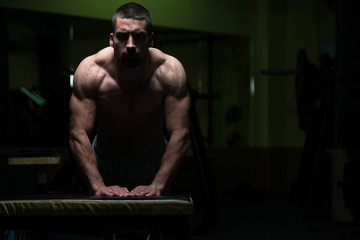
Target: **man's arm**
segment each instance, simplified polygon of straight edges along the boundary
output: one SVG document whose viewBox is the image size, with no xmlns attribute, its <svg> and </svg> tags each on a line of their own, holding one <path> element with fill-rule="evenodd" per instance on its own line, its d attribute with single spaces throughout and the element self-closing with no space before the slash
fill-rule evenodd
<svg viewBox="0 0 360 240">
<path fill-rule="evenodd" d="M 79 66 L 75 74 L 73 92 L 70 101 L 70 147 L 82 171 L 95 195 L 106 195 L 129 196 L 128 189 L 117 186 L 106 187 L 98 170 L 97 165 L 96 157 L 92 149 L 89 137 L 92 133 L 94 126 L 96 115 L 96 98 L 99 86 L 95 77 L 99 76 L 97 71 L 90 67 L 86 61 L 83 61 Z"/>
<path fill-rule="evenodd" d="M 143 196 L 156 196 L 164 194 L 175 176 L 180 166 L 189 145 L 189 127 L 190 97 L 188 91 L 185 72 L 180 62 L 175 59 L 172 60 L 170 71 L 168 68 L 167 72 L 168 82 L 171 84 L 166 84 L 165 110 L 165 118 L 166 126 L 170 139 L 166 150 L 161 161 L 161 165 L 150 186 L 140 186 L 134 189 L 132 193 Z"/>
</svg>

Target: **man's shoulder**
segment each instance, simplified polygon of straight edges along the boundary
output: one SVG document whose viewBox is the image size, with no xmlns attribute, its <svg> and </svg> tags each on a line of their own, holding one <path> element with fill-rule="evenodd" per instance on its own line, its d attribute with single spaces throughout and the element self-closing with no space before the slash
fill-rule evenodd
<svg viewBox="0 0 360 240">
<path fill-rule="evenodd" d="M 155 61 L 160 63 L 158 67 L 159 68 L 164 68 L 173 70 L 181 68 L 183 68 L 181 62 L 173 56 L 170 55 L 165 53 L 158 49 L 152 48 L 150 48 L 150 52 L 152 56 Z"/>
<path fill-rule="evenodd" d="M 97 53 L 93 55 L 89 56 L 82 60 L 77 69 L 75 73 L 74 87 L 81 91 L 87 92 L 88 91 L 93 92 L 98 89 L 108 71 L 107 69 L 111 58 L 111 49 L 107 48 L 101 50 Z"/>
<path fill-rule="evenodd" d="M 167 88 L 171 87 L 175 87 L 176 88 L 181 87 L 186 84 L 186 74 L 182 64 L 181 63 L 178 59 L 173 56 L 164 53 L 159 50 L 155 49 L 152 49 L 153 53 L 159 57 L 156 59 L 160 59 L 159 63 L 154 73 L 154 74 L 162 86 Z"/>
<path fill-rule="evenodd" d="M 89 56 L 82 60 L 77 69 L 77 71 L 81 72 L 82 73 L 88 73 L 94 71 L 106 70 L 112 59 L 112 56 L 113 52 L 112 48 L 108 47 L 101 50 L 95 54 Z"/>
</svg>

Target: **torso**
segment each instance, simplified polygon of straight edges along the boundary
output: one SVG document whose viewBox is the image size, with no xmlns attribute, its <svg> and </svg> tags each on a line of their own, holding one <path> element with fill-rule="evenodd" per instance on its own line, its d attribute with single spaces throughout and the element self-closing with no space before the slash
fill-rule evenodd
<svg viewBox="0 0 360 240">
<path fill-rule="evenodd" d="M 114 73 L 113 64 L 100 63 L 103 73 L 97 96 L 97 136 L 99 147 L 109 153 L 131 156 L 132 155 L 140 155 L 148 153 L 159 145 L 163 139 L 164 98 L 166 94 L 161 81 L 156 73 L 162 66 L 166 60 L 166 55 L 158 50 L 150 49 L 148 53 L 152 56 L 149 67 L 146 68 L 144 74 L 140 76 L 142 84 L 138 88 L 132 89 L 127 89 L 122 86 L 122 82 L 126 79 L 116 79 Z"/>
</svg>

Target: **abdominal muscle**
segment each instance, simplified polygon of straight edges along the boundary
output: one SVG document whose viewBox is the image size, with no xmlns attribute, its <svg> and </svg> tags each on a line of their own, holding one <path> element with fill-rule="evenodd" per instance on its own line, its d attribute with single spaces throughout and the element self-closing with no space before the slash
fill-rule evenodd
<svg viewBox="0 0 360 240">
<path fill-rule="evenodd" d="M 163 141 L 163 132 L 162 115 L 149 116 L 141 118 L 131 117 L 127 116 L 126 120 L 117 118 L 114 118 L 103 116 L 98 118 L 97 135 L 97 139 L 100 149 L 110 154 L 113 154 L 121 156 L 137 156 L 147 154 L 160 145 L 161 141 Z"/>
</svg>

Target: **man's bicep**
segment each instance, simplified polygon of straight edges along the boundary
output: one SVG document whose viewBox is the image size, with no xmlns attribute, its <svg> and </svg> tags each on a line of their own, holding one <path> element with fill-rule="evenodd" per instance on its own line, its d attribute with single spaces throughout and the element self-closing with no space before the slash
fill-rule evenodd
<svg viewBox="0 0 360 240">
<path fill-rule="evenodd" d="M 190 99 L 186 78 L 186 74 L 184 69 L 179 61 L 175 59 L 173 59 L 172 71 L 168 71 L 171 73 L 167 76 L 170 83 L 165 100 L 165 115 L 167 130 L 170 131 L 181 129 L 187 130 L 189 126 Z"/>
<path fill-rule="evenodd" d="M 96 105 L 94 100 L 89 98 L 80 98 L 78 97 L 74 94 L 73 93 L 70 99 L 70 131 L 74 134 L 84 132 L 85 130 L 89 137 L 92 133 L 95 121 L 96 111 Z"/>
<path fill-rule="evenodd" d="M 165 100 L 165 118 L 167 130 L 170 135 L 174 130 L 188 131 L 189 127 L 190 101 L 190 97 L 188 93 L 186 93 L 183 97 L 179 98 L 172 96 L 167 96 Z"/>
<path fill-rule="evenodd" d="M 89 68 L 88 60 L 84 60 L 79 66 L 75 73 L 74 81 L 74 85 L 72 93 L 70 100 L 70 111 L 71 115 L 70 120 L 70 130 L 72 134 L 83 134 L 84 130 L 89 137 L 92 133 L 95 124 L 96 108 L 96 103 L 95 99 L 96 95 L 94 91 L 94 80 L 90 73 L 93 68 Z"/>
</svg>

